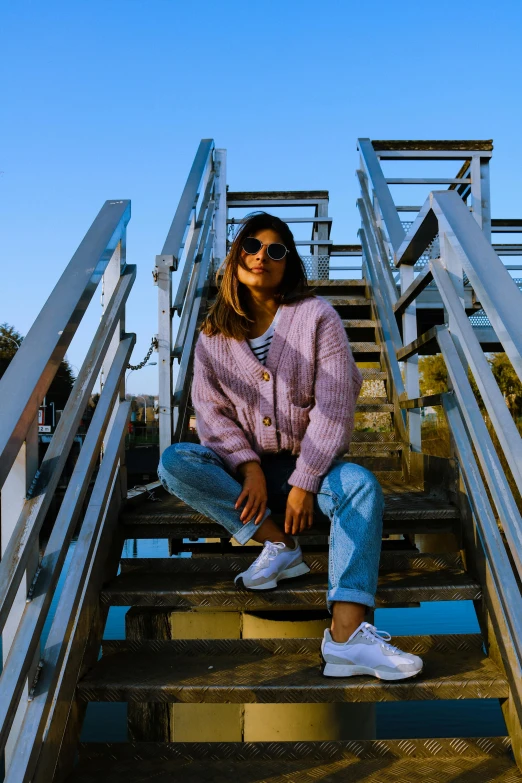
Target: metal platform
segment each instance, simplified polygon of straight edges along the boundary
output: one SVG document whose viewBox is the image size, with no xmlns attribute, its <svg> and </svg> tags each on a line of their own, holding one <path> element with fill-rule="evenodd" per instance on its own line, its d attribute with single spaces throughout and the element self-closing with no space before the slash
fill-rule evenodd
<svg viewBox="0 0 522 783">
<path fill-rule="evenodd" d="M 236 588 L 233 581 L 235 575 L 249 566 L 255 555 L 241 556 L 222 555 L 211 558 L 199 557 L 140 561 L 129 571 L 129 560 L 125 561 L 124 572 L 104 587 L 101 596 L 103 604 L 124 606 L 166 606 L 180 608 L 192 608 L 213 607 L 229 611 L 233 610 L 324 609 L 327 586 L 327 555 L 305 556 L 305 561 L 311 565 L 311 574 L 281 583 L 275 591 L 249 591 Z M 442 557 L 428 564 L 438 563 L 438 570 L 428 570 L 424 568 L 423 556 L 416 555 L 409 564 L 403 555 L 396 569 L 381 570 L 377 598 L 377 606 L 414 604 L 426 601 L 478 600 L 481 595 L 480 587 L 462 568 L 446 567 Z"/>
<path fill-rule="evenodd" d="M 371 677 L 329 678 L 322 677 L 319 639 L 254 639 L 228 640 L 116 641 L 104 643 L 104 655 L 78 684 L 78 697 L 84 701 L 176 702 L 195 703 L 310 703 L 405 701 L 416 700 L 508 698 L 509 684 L 490 658 L 483 656 L 481 635 L 395 637 L 394 641 L 400 649 L 423 655 L 424 671 L 415 678 L 398 682 L 383 682 Z"/>
<path fill-rule="evenodd" d="M 80 763 L 66 783 L 178 783 L 228 783 L 232 780 L 241 783 L 356 783 L 418 783 L 419 779 L 427 783 L 522 783 L 522 776 L 512 760 L 509 738 L 481 738 L 310 742 L 236 743 L 141 743 L 81 744 L 80 749 Z"/>
</svg>

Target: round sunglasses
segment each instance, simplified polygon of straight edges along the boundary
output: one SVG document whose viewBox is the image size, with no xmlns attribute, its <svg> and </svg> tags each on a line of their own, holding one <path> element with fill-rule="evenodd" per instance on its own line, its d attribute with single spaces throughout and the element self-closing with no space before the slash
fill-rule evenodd
<svg viewBox="0 0 522 783">
<path fill-rule="evenodd" d="M 256 254 L 264 245 L 267 249 L 267 254 L 272 260 L 279 261 L 283 260 L 286 255 L 289 251 L 282 243 L 271 243 L 265 246 L 258 238 L 248 237 L 243 240 L 242 248 L 247 255 Z"/>
</svg>

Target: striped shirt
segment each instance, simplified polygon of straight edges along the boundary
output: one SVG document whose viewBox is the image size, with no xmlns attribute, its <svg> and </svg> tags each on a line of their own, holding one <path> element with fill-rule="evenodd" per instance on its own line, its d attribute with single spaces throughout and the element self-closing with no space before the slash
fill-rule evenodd
<svg viewBox="0 0 522 783">
<path fill-rule="evenodd" d="M 271 324 L 264 334 L 256 338 L 250 339 L 248 341 L 249 345 L 257 359 L 264 365 L 266 364 L 266 359 L 272 340 L 275 329 L 275 327 L 281 311 L 281 305 L 277 311 Z"/>
</svg>

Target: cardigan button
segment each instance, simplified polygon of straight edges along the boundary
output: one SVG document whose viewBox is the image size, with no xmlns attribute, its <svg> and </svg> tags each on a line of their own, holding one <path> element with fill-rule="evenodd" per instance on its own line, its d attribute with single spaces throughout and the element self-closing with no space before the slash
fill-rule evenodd
<svg viewBox="0 0 522 783">
<path fill-rule="evenodd" d="M 267 416 L 263 418 L 263 424 L 266 426 L 270 426 L 272 422 L 270 417 Z"/>
<path fill-rule="evenodd" d="M 267 371 L 263 372 L 263 376 L 262 376 L 265 381 L 269 381 L 270 379 L 270 375 Z"/>
</svg>

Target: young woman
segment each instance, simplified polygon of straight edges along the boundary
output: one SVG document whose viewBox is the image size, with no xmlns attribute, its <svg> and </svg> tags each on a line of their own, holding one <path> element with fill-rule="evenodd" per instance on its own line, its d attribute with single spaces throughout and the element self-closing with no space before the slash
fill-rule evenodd
<svg viewBox="0 0 522 783">
<path fill-rule="evenodd" d="M 332 616 L 331 630 L 326 630 L 322 646 L 326 676 L 374 675 L 382 679 L 399 680 L 419 674 L 423 666 L 419 657 L 401 652 L 364 619 L 367 608 L 375 605 L 384 503 L 382 491 L 373 474 L 361 466 L 338 459 L 348 450 L 362 378 L 356 366 L 341 319 L 330 303 L 308 290 L 304 268 L 288 224 L 264 212 L 252 214 L 241 227 L 218 275 L 218 294 L 204 322 L 195 349 L 192 395 L 200 444 L 176 443 L 163 452 L 158 471 L 165 488 L 195 509 L 218 522 L 242 545 L 252 539 L 264 545 L 256 561 L 234 581 L 246 590 L 276 589 L 279 581 L 308 573 L 296 536 L 312 526 L 314 514 L 326 516 L 331 522 L 327 604 Z M 276 524 L 271 512 L 285 513 L 284 530 Z"/>
</svg>

